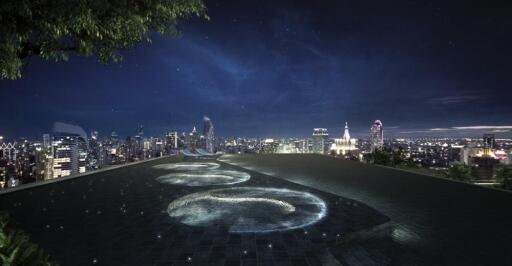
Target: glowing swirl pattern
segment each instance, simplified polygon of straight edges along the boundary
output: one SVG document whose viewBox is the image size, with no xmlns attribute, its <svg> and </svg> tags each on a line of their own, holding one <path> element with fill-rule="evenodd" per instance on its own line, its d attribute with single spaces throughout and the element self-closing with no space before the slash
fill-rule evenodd
<svg viewBox="0 0 512 266">
<path fill-rule="evenodd" d="M 228 170 L 211 170 L 207 171 L 193 171 L 182 173 L 172 173 L 161 176 L 156 179 L 162 183 L 175 185 L 196 186 L 219 185 L 230 185 L 239 183 L 244 182 L 250 179 L 250 174 L 244 172 Z"/>
<path fill-rule="evenodd" d="M 153 168 L 157 169 L 170 170 L 191 171 L 197 170 L 216 169 L 220 167 L 221 166 L 217 163 L 209 162 L 183 162 L 179 163 L 175 163 L 161 164 L 153 166 Z"/>
<path fill-rule="evenodd" d="M 208 226 L 214 224 L 220 224 L 228 227 L 230 232 L 234 233 L 257 232 L 266 232 L 295 229 L 313 224 L 325 217 L 327 210 L 325 202 L 319 198 L 309 193 L 286 189 L 255 187 L 236 187 L 232 188 L 218 189 L 190 194 L 171 202 L 167 209 L 169 215 L 182 223 L 192 226 Z"/>
</svg>

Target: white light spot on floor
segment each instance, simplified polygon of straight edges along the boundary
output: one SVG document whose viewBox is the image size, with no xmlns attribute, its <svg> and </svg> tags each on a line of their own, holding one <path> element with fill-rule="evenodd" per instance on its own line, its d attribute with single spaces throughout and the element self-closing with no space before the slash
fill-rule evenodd
<svg viewBox="0 0 512 266">
<path fill-rule="evenodd" d="M 161 164 L 153 166 L 154 169 L 170 170 L 191 171 L 196 170 L 204 170 L 208 169 L 209 170 L 216 169 L 220 167 L 220 164 L 211 162 L 184 162 L 180 163 L 175 163 Z"/>
<path fill-rule="evenodd" d="M 244 172 L 229 170 L 210 170 L 208 171 L 194 171 L 183 173 L 172 173 L 158 177 L 156 180 L 162 183 L 175 185 L 194 186 L 221 185 L 230 185 L 239 183 L 247 181 L 250 179 L 250 175 Z"/>
<path fill-rule="evenodd" d="M 256 232 L 268 232 L 295 229 L 313 224 L 325 217 L 327 210 L 325 202 L 319 198 L 309 193 L 286 189 L 255 187 L 237 187 L 212 190 L 190 194 L 174 201 L 169 204 L 167 211 L 171 217 L 185 224 L 193 226 L 208 226 L 212 224 L 224 224 L 229 227 L 229 231 L 233 233 Z"/>
</svg>

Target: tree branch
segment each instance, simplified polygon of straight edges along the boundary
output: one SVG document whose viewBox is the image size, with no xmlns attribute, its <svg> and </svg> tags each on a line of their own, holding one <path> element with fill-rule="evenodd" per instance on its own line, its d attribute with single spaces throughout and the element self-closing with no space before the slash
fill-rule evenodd
<svg viewBox="0 0 512 266">
<path fill-rule="evenodd" d="M 22 49 L 20 53 L 19 54 L 19 58 L 24 59 L 33 55 L 40 55 L 41 51 L 41 46 L 39 45 L 34 45 L 31 43 L 22 43 Z M 60 47 L 59 50 L 62 51 L 73 51 L 77 50 L 77 46 L 67 46 L 65 47 Z"/>
</svg>

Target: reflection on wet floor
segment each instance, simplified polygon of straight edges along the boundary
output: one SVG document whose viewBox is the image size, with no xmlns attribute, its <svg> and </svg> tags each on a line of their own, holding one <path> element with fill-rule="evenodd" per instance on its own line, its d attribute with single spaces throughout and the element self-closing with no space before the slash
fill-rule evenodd
<svg viewBox="0 0 512 266">
<path fill-rule="evenodd" d="M 311 154 L 291 155 L 226 155 L 221 157 L 220 161 L 262 173 L 268 173 L 274 177 L 353 199 L 371 206 L 391 219 L 387 225 L 388 232 L 377 237 L 374 231 L 366 235 L 372 241 L 364 241 L 359 244 L 345 245 L 346 252 L 340 256 L 343 263 L 349 265 L 494 265 L 509 265 L 512 260 L 512 247 L 506 245 L 512 237 L 512 217 L 509 210 L 512 202 L 512 193 L 387 168 Z"/>
<path fill-rule="evenodd" d="M 194 226 L 209 226 L 216 223 L 227 225 L 229 233 L 258 233 L 301 228 L 312 224 L 324 218 L 327 212 L 325 202 L 310 193 L 295 191 L 287 189 L 282 189 L 259 187 L 237 187 L 211 190 L 189 194 L 170 203 L 167 210 L 170 216 L 183 223 Z"/>
<path fill-rule="evenodd" d="M 244 182 L 250 179 L 250 174 L 245 172 L 230 170 L 197 170 L 199 171 L 179 172 L 174 172 L 163 175 L 158 177 L 156 181 L 166 184 L 176 185 L 193 186 L 225 185 L 231 185 Z"/>
<path fill-rule="evenodd" d="M 216 169 L 220 167 L 220 164 L 213 162 L 182 162 L 178 163 L 168 163 L 155 165 L 152 167 L 156 169 L 171 170 L 178 170 L 185 171 L 202 170 L 207 169 L 211 170 L 212 169 Z"/>
<path fill-rule="evenodd" d="M 86 177 L 39 187 L 2 196 L 0 203 L 1 209 L 7 209 L 21 228 L 29 232 L 32 236 L 52 257 L 63 265 L 89 265 L 93 263 L 101 265 L 163 265 L 182 264 L 210 265 L 257 264 L 312 265 L 346 263 L 345 253 L 357 246 L 360 239 L 369 239 L 362 232 L 374 230 L 371 236 L 377 241 L 391 241 L 385 226 L 389 219 L 375 210 L 361 203 L 275 178 L 222 163 L 201 161 L 200 168 L 193 162 L 179 162 L 167 159 L 160 161 L 150 162 L 92 175 Z M 157 177 L 171 173 L 192 173 L 189 171 L 230 171 L 247 172 L 251 178 L 240 183 L 226 185 L 210 184 L 203 186 L 187 186 L 180 184 L 161 183 Z M 203 215 L 190 215 L 201 207 L 205 215 L 226 210 L 221 219 L 210 219 Z M 185 215 L 188 207 L 194 210 Z M 213 206 L 214 212 L 206 211 Z"/>
</svg>

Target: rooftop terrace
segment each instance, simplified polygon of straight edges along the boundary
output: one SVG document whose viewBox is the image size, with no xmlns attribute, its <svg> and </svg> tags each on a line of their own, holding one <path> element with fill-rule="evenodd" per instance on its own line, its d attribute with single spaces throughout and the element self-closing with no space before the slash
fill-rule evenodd
<svg viewBox="0 0 512 266">
<path fill-rule="evenodd" d="M 505 192 L 379 167 L 314 155 L 245 155 L 241 156 L 222 156 L 220 161 L 176 158 L 166 158 L 0 195 L 0 209 L 8 211 L 20 228 L 30 233 L 34 241 L 41 244 L 53 259 L 64 265 L 320 265 L 483 265 L 506 265 L 511 263 L 512 251 L 508 241 L 512 238 L 510 207 L 512 200 L 512 193 Z"/>
<path fill-rule="evenodd" d="M 346 248 L 345 256 L 341 261 L 345 264 L 388 264 L 459 265 L 510 265 L 512 261 L 512 226 L 512 193 L 444 179 L 416 174 L 394 169 L 315 155 L 253 155 L 251 156 L 223 156 L 222 161 L 283 179 L 364 203 L 390 218 L 391 234 L 384 238 L 374 239 Z"/>
</svg>

